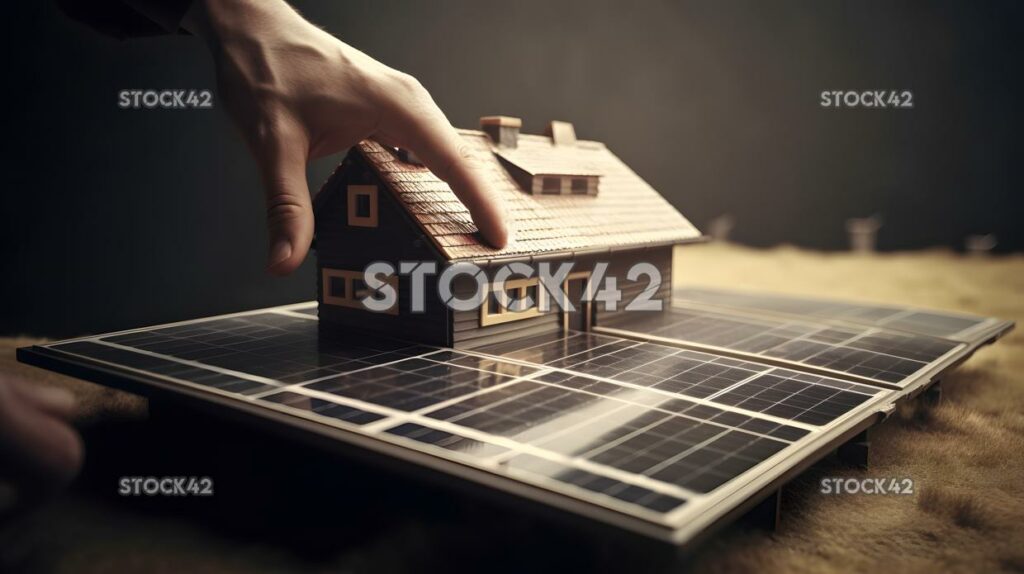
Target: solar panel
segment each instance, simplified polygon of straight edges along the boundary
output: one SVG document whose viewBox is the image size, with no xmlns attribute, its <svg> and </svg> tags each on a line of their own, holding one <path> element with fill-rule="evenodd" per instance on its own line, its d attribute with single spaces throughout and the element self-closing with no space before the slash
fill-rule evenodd
<svg viewBox="0 0 1024 574">
<path fill-rule="evenodd" d="M 752 494 L 815 451 L 810 446 L 872 418 L 892 391 L 827 377 L 810 375 L 757 362 L 591 333 L 548 334 L 467 351 L 364 337 L 345 339 L 320 330 L 312 306 L 300 305 L 55 343 L 22 352 L 21 359 L 113 384 L 140 384 L 264 413 L 274 424 L 310 425 L 336 433 L 335 438 L 471 480 L 666 540 L 682 542 L 728 511 L 729 505 L 714 504 L 744 488 Z"/>
<path fill-rule="evenodd" d="M 968 343 L 980 343 L 1011 328 L 1010 322 L 997 319 L 957 313 L 873 304 L 859 304 L 823 299 L 719 289 L 690 287 L 674 290 L 673 297 L 678 301 L 754 311 L 776 313 L 785 315 L 902 331 Z"/>
<path fill-rule="evenodd" d="M 480 353 L 490 353 L 510 358 L 531 359 L 556 371 L 543 375 L 540 379 L 570 385 L 581 380 L 606 380 L 631 387 L 648 388 L 665 394 L 700 399 L 709 404 L 729 405 L 749 411 L 812 424 L 826 424 L 866 401 L 879 391 L 873 387 L 769 366 L 765 364 L 735 359 L 663 345 L 585 333 L 577 333 L 566 336 L 533 338 L 476 349 Z M 732 399 L 739 393 L 751 393 L 750 400 L 739 405 Z"/>
<path fill-rule="evenodd" d="M 720 310 L 675 307 L 659 313 L 636 313 L 616 319 L 595 329 L 601 332 L 618 333 L 723 349 L 753 356 L 779 360 L 798 366 L 810 367 L 815 370 L 854 376 L 860 381 L 887 384 L 902 388 L 919 381 L 920 375 L 940 365 L 950 364 L 953 359 L 966 352 L 965 345 L 954 341 L 921 335 L 862 326 L 838 326 L 771 316 L 758 317 Z"/>
</svg>

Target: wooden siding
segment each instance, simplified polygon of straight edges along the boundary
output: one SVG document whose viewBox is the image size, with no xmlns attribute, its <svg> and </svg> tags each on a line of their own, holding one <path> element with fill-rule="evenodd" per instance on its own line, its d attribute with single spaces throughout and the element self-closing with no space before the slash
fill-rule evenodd
<svg viewBox="0 0 1024 574">
<path fill-rule="evenodd" d="M 625 306 L 647 288 L 650 280 L 647 276 L 642 275 L 637 282 L 630 282 L 626 280 L 627 272 L 632 265 L 639 262 L 647 262 L 657 267 L 661 274 L 661 285 L 650 299 L 655 300 L 662 300 L 664 309 L 671 305 L 671 289 L 673 254 L 672 246 L 663 247 L 641 250 L 620 252 L 608 260 L 610 264 L 608 274 L 618 277 L 618 287 L 622 292 L 622 298 L 617 311 L 605 311 L 599 304 L 596 313 L 595 324 L 599 324 L 625 312 Z"/>
<path fill-rule="evenodd" d="M 449 312 L 436 295 L 436 282 L 426 281 L 427 289 L 424 313 L 411 313 L 411 279 L 400 276 L 398 282 L 398 314 L 392 314 L 323 304 L 322 268 L 362 271 L 372 262 L 385 261 L 397 267 L 399 261 L 438 261 L 439 257 L 428 238 L 424 237 L 392 195 L 356 155 L 352 154 L 319 193 L 329 195 L 316 197 L 316 227 L 317 283 L 320 320 L 325 328 L 340 330 L 370 331 L 394 337 L 441 345 L 450 345 Z M 378 227 L 348 226 L 347 186 L 351 185 L 377 185 Z"/>
<path fill-rule="evenodd" d="M 646 276 L 641 276 L 639 282 L 626 281 L 626 274 L 632 265 L 639 262 L 648 262 L 658 268 L 662 276 L 662 284 L 651 299 L 661 299 L 664 305 L 670 305 L 672 266 L 672 247 L 620 251 L 613 254 L 580 258 L 576 260 L 573 272 L 585 271 L 592 272 L 596 263 L 606 260 L 609 264 L 607 274 L 615 276 L 622 294 L 622 299 L 616 311 L 605 311 L 600 303 L 595 303 L 596 325 L 624 312 L 624 306 L 647 288 L 649 280 Z M 540 316 L 496 325 L 480 326 L 480 310 L 464 311 L 450 311 L 452 318 L 452 345 L 458 348 L 472 348 L 522 337 L 526 337 L 562 329 L 562 313 L 555 308 Z M 468 277 L 459 275 L 453 283 L 453 292 L 462 299 L 469 296 L 476 290 L 476 282 Z M 564 260 L 552 260 L 552 267 L 556 268 Z M 484 271 L 491 277 L 496 268 L 489 268 Z"/>
</svg>

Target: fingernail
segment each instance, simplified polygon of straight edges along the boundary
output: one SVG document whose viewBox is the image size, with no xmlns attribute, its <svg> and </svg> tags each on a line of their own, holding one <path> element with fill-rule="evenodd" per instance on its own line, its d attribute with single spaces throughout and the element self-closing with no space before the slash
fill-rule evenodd
<svg viewBox="0 0 1024 574">
<path fill-rule="evenodd" d="M 292 253 L 292 248 L 290 242 L 282 239 L 275 242 L 270 250 L 268 260 L 268 267 L 273 267 L 290 257 Z"/>
<path fill-rule="evenodd" d="M 506 219 L 503 225 L 504 233 L 505 231 L 506 244 L 511 244 L 514 240 L 514 228 L 508 223 L 508 219 Z"/>
</svg>

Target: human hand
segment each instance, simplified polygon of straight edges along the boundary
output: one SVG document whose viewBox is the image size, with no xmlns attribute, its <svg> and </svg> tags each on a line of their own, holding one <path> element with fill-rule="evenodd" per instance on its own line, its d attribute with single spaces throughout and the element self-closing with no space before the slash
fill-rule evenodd
<svg viewBox="0 0 1024 574">
<path fill-rule="evenodd" d="M 23 507 L 29 502 L 66 484 L 77 474 L 83 459 L 83 446 L 79 435 L 68 422 L 74 412 L 75 403 L 72 395 L 63 389 L 31 383 L 0 372 L 0 480 L 11 480 L 15 488 L 15 507 Z"/>
<path fill-rule="evenodd" d="M 313 237 L 314 223 L 305 170 L 308 160 L 342 151 L 367 138 L 413 151 L 435 175 L 447 182 L 469 211 L 485 241 L 499 248 L 506 244 L 508 233 L 500 201 L 481 171 L 473 163 L 467 148 L 429 94 L 415 78 L 388 67 L 311 24 L 281 0 L 196 0 L 183 25 L 206 40 L 215 59 L 220 97 L 259 164 L 265 186 L 270 246 L 267 269 L 276 274 L 289 274 L 303 262 Z"/>
</svg>

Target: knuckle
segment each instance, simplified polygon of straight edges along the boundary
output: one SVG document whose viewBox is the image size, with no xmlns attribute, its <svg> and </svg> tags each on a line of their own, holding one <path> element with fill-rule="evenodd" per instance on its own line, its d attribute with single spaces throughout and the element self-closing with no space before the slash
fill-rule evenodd
<svg viewBox="0 0 1024 574">
<path fill-rule="evenodd" d="M 395 71 L 393 75 L 393 80 L 398 87 L 407 95 L 418 96 L 426 94 L 426 89 L 417 78 L 407 73 Z"/>
<path fill-rule="evenodd" d="M 272 141 L 278 138 L 284 131 L 284 122 L 282 117 L 278 114 L 271 111 L 261 115 L 258 121 L 253 124 L 253 134 L 258 142 L 263 142 Z"/>
<path fill-rule="evenodd" d="M 443 149 L 444 153 L 439 156 L 437 164 L 431 167 L 437 177 L 453 186 L 462 187 L 467 183 L 465 180 L 469 173 L 476 173 L 481 166 L 479 159 L 473 147 L 462 141 L 458 141 L 451 146 L 445 145 Z"/>
<path fill-rule="evenodd" d="M 293 221 L 301 218 L 305 213 L 305 206 L 295 197 L 291 194 L 286 192 L 277 192 L 268 196 L 266 209 L 268 221 L 273 224 Z"/>
<path fill-rule="evenodd" d="M 457 155 L 459 159 L 466 161 L 471 161 L 475 159 L 475 155 L 471 146 L 464 142 L 460 142 L 457 147 Z"/>
<path fill-rule="evenodd" d="M 451 157 L 444 167 L 444 178 L 447 182 L 457 173 L 460 166 L 474 171 L 479 165 L 477 161 L 477 157 L 472 147 L 464 142 L 459 142 L 455 148 L 455 155 Z"/>
<path fill-rule="evenodd" d="M 243 133 L 248 132 L 250 142 L 261 148 L 274 149 L 274 145 L 291 138 L 297 134 L 297 120 L 292 116 L 290 111 L 284 107 L 279 102 L 261 104 L 252 120 L 242 126 Z"/>
</svg>

